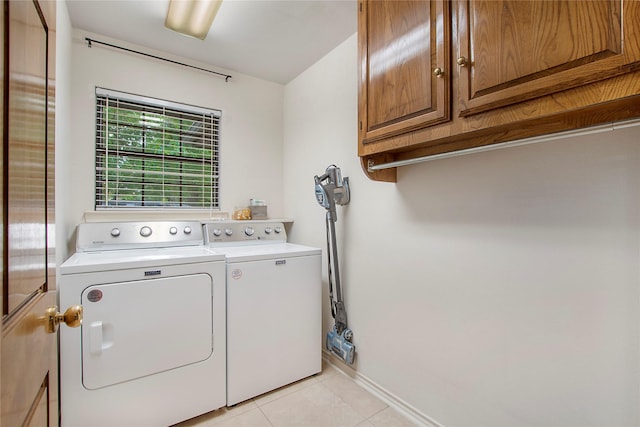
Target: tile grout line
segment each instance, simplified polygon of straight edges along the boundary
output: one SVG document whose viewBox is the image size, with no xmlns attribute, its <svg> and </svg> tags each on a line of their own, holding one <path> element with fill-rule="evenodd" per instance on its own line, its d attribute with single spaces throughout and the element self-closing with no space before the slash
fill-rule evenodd
<svg viewBox="0 0 640 427">
<path fill-rule="evenodd" d="M 298 389 L 291 391 L 287 393 L 283 393 L 279 396 L 274 398 L 273 399 L 261 404 L 257 402 L 270 394 L 275 393 L 280 390 L 284 390 L 291 387 L 295 385 L 300 385 L 307 382 L 311 383 L 314 382 L 318 382 L 316 378 L 312 376 L 305 378 L 283 386 L 271 391 L 263 393 L 263 394 L 250 399 L 257 407 L 261 407 L 269 404 L 306 388 L 310 387 L 312 385 L 306 385 L 302 386 Z M 310 381 L 310 379 L 314 379 L 316 381 Z"/>
<path fill-rule="evenodd" d="M 362 417 L 362 420 L 359 421 L 351 427 L 355 427 L 363 422 L 368 420 L 368 418 L 361 414 L 350 404 L 346 401 L 340 396 L 335 393 L 332 389 L 323 383 L 325 382 L 320 382 L 320 385 L 330 392 L 330 393 L 338 399 L 348 407 L 356 414 Z"/>
<path fill-rule="evenodd" d="M 271 427 L 275 427 L 275 426 L 270 418 L 265 414 L 260 405 L 257 405 L 258 410 L 260 411 L 267 421 Z"/>
<path fill-rule="evenodd" d="M 384 411 L 391 408 L 392 409 L 394 409 L 385 402 L 386 407 L 382 409 L 381 409 L 374 414 L 367 418 L 365 419 L 375 426 L 376 424 L 370 420 L 375 417 Z"/>
</svg>

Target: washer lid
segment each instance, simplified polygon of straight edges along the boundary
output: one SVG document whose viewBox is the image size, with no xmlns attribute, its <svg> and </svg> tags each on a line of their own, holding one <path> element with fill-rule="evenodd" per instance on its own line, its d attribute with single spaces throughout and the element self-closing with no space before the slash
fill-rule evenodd
<svg viewBox="0 0 640 427">
<path fill-rule="evenodd" d="M 141 249 L 113 250 L 76 253 L 61 265 L 60 270 L 61 274 L 70 274 L 117 270 L 193 263 L 214 262 L 224 262 L 226 256 L 221 252 L 211 248 L 202 246 L 188 246 L 186 247 L 172 247 Z"/>
</svg>

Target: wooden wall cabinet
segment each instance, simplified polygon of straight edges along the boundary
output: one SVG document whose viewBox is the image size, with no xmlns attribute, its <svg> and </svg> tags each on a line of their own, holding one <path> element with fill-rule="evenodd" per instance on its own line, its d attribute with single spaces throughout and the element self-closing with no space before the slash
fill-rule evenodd
<svg viewBox="0 0 640 427">
<path fill-rule="evenodd" d="M 623 0 L 574 1 L 570 0 L 523 0 L 395 1 L 361 0 L 358 22 L 359 40 L 359 151 L 365 172 L 374 180 L 395 181 L 395 168 L 372 172 L 368 166 L 459 150 L 583 127 L 640 116 L 640 2 Z M 415 49 L 404 40 L 414 40 Z"/>
<path fill-rule="evenodd" d="M 448 34 L 449 14 L 449 5 L 443 0 L 433 2 L 423 1 L 399 1 L 373 1 L 360 3 L 361 25 L 359 29 L 359 45 L 367 54 L 361 56 L 361 71 L 359 132 L 361 141 L 369 142 L 449 120 L 450 79 L 445 79 L 444 75 L 449 72 L 449 38 Z"/>
</svg>

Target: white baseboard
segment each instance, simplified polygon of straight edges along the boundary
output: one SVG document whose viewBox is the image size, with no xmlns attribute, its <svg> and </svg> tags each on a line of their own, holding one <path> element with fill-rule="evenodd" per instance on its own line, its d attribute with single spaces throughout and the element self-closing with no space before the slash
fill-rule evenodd
<svg viewBox="0 0 640 427">
<path fill-rule="evenodd" d="M 402 399 L 398 397 L 366 376 L 346 364 L 337 357 L 323 348 L 323 360 L 343 374 L 351 378 L 359 385 L 411 420 L 426 427 L 445 427 L 429 417 Z"/>
</svg>

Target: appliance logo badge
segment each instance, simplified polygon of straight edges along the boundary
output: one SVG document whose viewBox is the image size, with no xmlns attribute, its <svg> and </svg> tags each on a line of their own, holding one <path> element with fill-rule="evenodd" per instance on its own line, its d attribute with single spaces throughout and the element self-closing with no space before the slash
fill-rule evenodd
<svg viewBox="0 0 640 427">
<path fill-rule="evenodd" d="M 231 272 L 231 276 L 234 280 L 238 280 L 242 278 L 242 274 L 243 274 L 241 269 L 235 269 Z"/>
<path fill-rule="evenodd" d="M 286 264 L 286 260 L 276 260 L 275 263 L 275 265 L 282 265 Z"/>
<path fill-rule="evenodd" d="M 88 301 L 93 302 L 99 302 L 103 297 L 103 293 L 100 289 L 95 289 L 90 291 L 87 295 L 87 297 Z"/>
<path fill-rule="evenodd" d="M 162 275 L 161 270 L 153 270 L 149 271 L 145 271 L 144 274 L 145 277 L 149 276 L 153 276 Z"/>
</svg>

